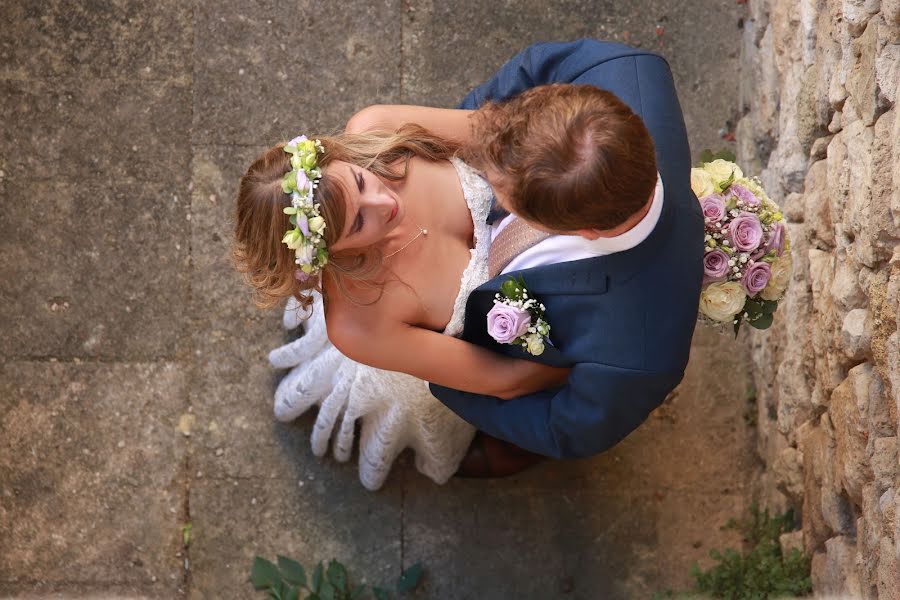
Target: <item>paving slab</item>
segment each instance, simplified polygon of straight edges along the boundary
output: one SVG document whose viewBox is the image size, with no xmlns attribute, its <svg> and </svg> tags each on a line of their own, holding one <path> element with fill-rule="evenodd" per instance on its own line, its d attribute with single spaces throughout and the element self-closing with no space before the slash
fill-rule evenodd
<svg viewBox="0 0 900 600">
<path fill-rule="evenodd" d="M 442 488 L 410 482 L 405 495 L 403 537 L 405 566 L 422 560 L 429 573 L 416 597 L 452 600 L 466 598 L 634 598 L 658 577 L 654 560 L 657 544 L 658 503 L 613 489 L 601 494 L 593 490 L 564 489 L 555 494 L 540 494 L 505 482 L 452 482 Z"/>
<path fill-rule="evenodd" d="M 179 552 L 184 498 L 183 467 L 185 448 L 177 431 L 177 416 L 185 395 L 185 372 L 174 363 L 78 364 L 43 361 L 0 363 L 0 523 L 0 593 L 72 591 L 88 594 L 96 591 L 132 594 L 143 591 L 158 597 L 172 597 L 182 582 Z"/>
<path fill-rule="evenodd" d="M 164 0 L 148 3 L 137 0 L 128 0 L 111 3 L 73 3 L 62 0 L 43 1 L 38 3 L 27 0 L 5 0 L 0 6 L 0 21 L 10 25 L 0 28 L 0 79 L 15 79 L 78 76 L 101 78 L 123 77 L 158 80 L 183 75 L 190 68 L 192 35 L 191 4 L 173 0 Z"/>
<path fill-rule="evenodd" d="M 189 266 L 188 199 L 171 183 L 157 181 L 135 184 L 84 182 L 73 187 L 64 178 L 14 179 L 0 181 L 0 280 L 0 312 L 6 325 L 0 340 L 0 355 L 8 358 L 88 358 L 148 360 L 175 356 L 186 318 Z"/>
<path fill-rule="evenodd" d="M 329 469 L 320 476 L 306 475 L 301 477 L 220 479 L 204 478 L 194 481 L 191 487 L 191 506 L 194 537 L 190 549 L 192 569 L 190 598 L 246 599 L 255 596 L 248 580 L 254 556 L 259 555 L 275 562 L 277 555 L 285 555 L 301 562 L 310 574 L 317 561 L 336 559 L 346 564 L 355 584 L 363 577 L 376 586 L 394 581 L 399 573 L 401 547 L 400 536 L 401 526 L 400 494 L 396 489 L 374 494 L 353 486 Z"/>
<path fill-rule="evenodd" d="M 108 185 L 127 184 L 136 190 L 139 184 L 151 183 L 170 185 L 173 193 L 182 193 L 189 179 L 190 146 L 191 88 L 182 81 L 142 81 L 68 78 L 57 80 L 0 80 L 0 119 L 5 124 L 0 133 L 0 165 L 4 179 L 55 181 L 69 185 L 101 181 Z"/>
<path fill-rule="evenodd" d="M 282 3 L 269 1 L 250 4 L 237 0 L 195 4 L 196 37 L 194 71 L 195 99 L 194 144 L 218 143 L 257 144 L 284 141 L 302 132 L 322 134 L 342 128 L 351 114 L 366 104 L 396 102 L 399 88 L 400 48 L 399 0 L 324 4 L 313 2 Z"/>
</svg>

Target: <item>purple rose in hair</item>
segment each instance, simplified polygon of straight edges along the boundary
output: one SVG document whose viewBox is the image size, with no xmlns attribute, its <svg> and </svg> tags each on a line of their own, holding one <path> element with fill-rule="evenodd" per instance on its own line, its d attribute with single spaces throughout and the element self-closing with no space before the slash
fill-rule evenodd
<svg viewBox="0 0 900 600">
<path fill-rule="evenodd" d="M 488 334 L 501 344 L 508 344 L 525 333 L 531 323 L 531 315 L 525 310 L 503 304 L 497 304 L 487 313 L 487 320 Z"/>
<path fill-rule="evenodd" d="M 765 262 L 755 262 L 747 266 L 741 281 L 741 285 L 747 294 L 751 298 L 763 290 L 767 285 L 771 276 L 771 269 L 769 264 Z"/>
<path fill-rule="evenodd" d="M 717 248 L 705 254 L 703 262 L 704 266 L 704 276 L 703 281 L 704 285 L 708 283 L 723 281 L 727 276 L 730 258 L 727 253 Z"/>
<path fill-rule="evenodd" d="M 761 203 L 759 199 L 748 189 L 742 185 L 738 184 L 733 184 L 729 189 L 738 200 L 742 201 L 745 207 L 758 207 Z"/>
<path fill-rule="evenodd" d="M 781 256 L 784 250 L 785 232 L 784 222 L 778 221 L 773 226 L 769 233 L 769 239 L 765 248 L 765 254 L 773 250 L 775 251 L 777 256 Z"/>
<path fill-rule="evenodd" d="M 726 212 L 725 203 L 721 195 L 716 194 L 704 197 L 701 201 L 701 207 L 704 218 L 708 218 L 713 223 L 720 222 L 725 218 Z"/>
<path fill-rule="evenodd" d="M 296 137 L 289 141 L 287 145 L 295 145 L 299 143 L 308 139 L 306 135 L 301 135 Z"/>
<path fill-rule="evenodd" d="M 730 237 L 734 248 L 742 252 L 751 252 L 759 247 L 763 236 L 763 231 L 761 223 L 755 214 L 747 212 L 743 212 L 733 219 L 729 226 Z"/>
</svg>

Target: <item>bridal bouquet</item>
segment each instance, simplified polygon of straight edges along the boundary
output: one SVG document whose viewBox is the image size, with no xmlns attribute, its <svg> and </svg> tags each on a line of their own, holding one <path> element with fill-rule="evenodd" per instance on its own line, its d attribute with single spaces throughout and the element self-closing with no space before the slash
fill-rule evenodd
<svg viewBox="0 0 900 600">
<path fill-rule="evenodd" d="M 766 329 L 772 324 L 773 316 L 790 280 L 792 268 L 789 242 L 783 216 L 778 205 L 769 198 L 756 178 L 746 178 L 740 168 L 732 161 L 707 155 L 701 167 L 691 169 L 691 186 L 700 201 L 705 223 L 704 281 L 700 299 L 701 320 L 715 324 L 732 323 L 736 335 L 743 321 L 758 329 Z"/>
</svg>

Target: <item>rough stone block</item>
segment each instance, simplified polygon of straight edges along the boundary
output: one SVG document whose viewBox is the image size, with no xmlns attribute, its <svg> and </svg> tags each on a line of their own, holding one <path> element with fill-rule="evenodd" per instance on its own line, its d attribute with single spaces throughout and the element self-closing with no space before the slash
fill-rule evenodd
<svg viewBox="0 0 900 600">
<path fill-rule="evenodd" d="M 876 376 L 870 363 L 864 363 L 852 369 L 847 379 L 835 389 L 832 395 L 829 411 L 835 429 L 837 466 L 843 484 L 852 500 L 857 504 L 862 504 L 862 486 L 872 480 L 873 476 L 866 449 L 869 432 L 868 410 L 870 386 L 876 385 L 873 380 Z"/>
<path fill-rule="evenodd" d="M 788 447 L 778 454 L 771 467 L 776 476 L 779 489 L 786 494 L 793 504 L 801 506 L 804 492 L 803 457 L 800 451 L 792 447 Z"/>
<path fill-rule="evenodd" d="M 880 10 L 880 0 L 842 0 L 842 12 L 847 22 L 851 32 L 854 36 L 860 35 L 863 31 L 870 18 Z"/>
<path fill-rule="evenodd" d="M 186 447 L 176 429 L 178 415 L 186 399 L 186 373 L 174 363 L 75 363 L 10 361 L 0 365 L 0 474 L 0 594 L 62 591 L 89 594 L 102 591 L 128 594 L 139 590 L 156 597 L 174 597 L 183 576 L 179 557 L 185 490 L 181 476 Z"/>
<path fill-rule="evenodd" d="M 855 565 L 857 551 L 854 543 L 851 539 L 844 536 L 836 536 L 825 542 L 826 552 L 813 555 L 811 574 L 814 593 L 818 594 L 842 596 L 846 594 L 853 598 L 860 597 L 860 584 Z"/>
<path fill-rule="evenodd" d="M 880 93 L 886 101 L 892 104 L 896 102 L 897 98 L 897 90 L 900 85 L 900 44 L 887 44 L 881 48 L 876 57 L 875 63 L 876 81 Z"/>
<path fill-rule="evenodd" d="M 888 536 L 883 536 L 879 542 L 879 549 L 877 579 L 877 590 L 878 598 L 900 598 L 900 562 L 894 549 L 894 545 Z"/>
<path fill-rule="evenodd" d="M 847 78 L 847 90 L 854 99 L 861 119 L 865 125 L 872 125 L 879 113 L 878 88 L 876 79 L 875 60 L 878 42 L 879 21 L 874 19 L 868 23 L 863 34 L 852 43 L 853 63 L 852 68 Z"/>
<path fill-rule="evenodd" d="M 870 333 L 866 328 L 866 324 L 868 312 L 864 309 L 853 309 L 847 313 L 844 319 L 841 332 L 844 352 L 849 359 L 853 361 L 858 361 L 864 358 L 870 342 Z"/>
</svg>

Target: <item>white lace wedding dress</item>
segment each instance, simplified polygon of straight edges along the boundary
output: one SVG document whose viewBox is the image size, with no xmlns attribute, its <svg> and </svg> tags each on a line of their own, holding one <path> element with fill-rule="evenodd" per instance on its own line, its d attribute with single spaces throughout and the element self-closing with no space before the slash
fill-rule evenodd
<svg viewBox="0 0 900 600">
<path fill-rule="evenodd" d="M 370 490 L 378 489 L 385 480 L 393 462 L 401 451 L 408 447 L 414 449 L 417 469 L 437 483 L 445 483 L 456 470 L 474 434 L 474 428 L 453 413 L 430 393 L 426 382 L 402 373 L 381 370 L 357 363 L 344 356 L 327 339 L 321 296 L 316 298 L 310 312 L 304 315 L 294 300 L 288 303 L 284 315 L 284 326 L 292 330 L 305 320 L 305 334 L 295 341 L 272 351 L 269 358 L 274 367 L 291 369 L 276 389 L 274 407 L 276 418 L 282 421 L 292 421 L 313 406 L 319 407 L 311 439 L 313 453 L 321 457 L 327 452 L 330 440 L 336 460 L 345 461 L 351 457 L 357 423 L 361 423 L 359 445 L 359 476 L 363 485 Z M 487 280 L 487 261 L 491 231 L 486 222 L 492 194 L 490 187 L 475 171 L 458 159 L 451 159 L 460 179 L 464 195 L 473 219 L 475 244 L 470 261 L 462 276 L 452 316 L 444 331 L 448 335 L 458 335 L 462 332 L 466 300 L 470 292 Z"/>
</svg>

